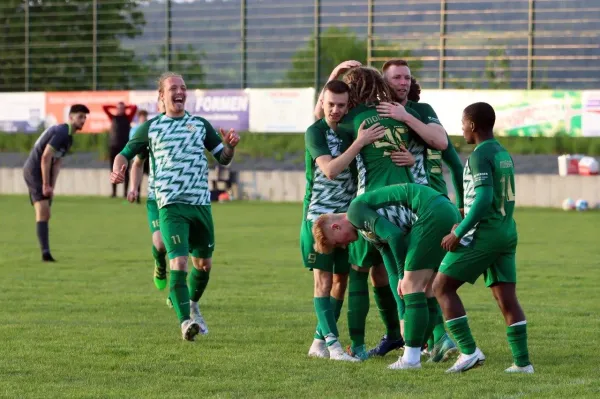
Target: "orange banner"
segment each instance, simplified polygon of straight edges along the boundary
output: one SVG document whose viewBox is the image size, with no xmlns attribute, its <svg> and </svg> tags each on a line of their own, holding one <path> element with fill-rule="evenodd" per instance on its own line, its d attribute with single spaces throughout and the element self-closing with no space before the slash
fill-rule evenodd
<svg viewBox="0 0 600 399">
<path fill-rule="evenodd" d="M 46 92 L 46 120 L 47 126 L 55 124 L 64 123 L 68 121 L 68 113 L 71 105 L 78 103 L 86 105 L 89 109 L 90 113 L 84 126 L 81 133 L 102 133 L 108 131 L 111 125 L 110 120 L 103 110 L 103 105 L 115 105 L 121 101 L 128 105 L 129 101 L 129 91 L 83 91 L 79 92 Z"/>
</svg>

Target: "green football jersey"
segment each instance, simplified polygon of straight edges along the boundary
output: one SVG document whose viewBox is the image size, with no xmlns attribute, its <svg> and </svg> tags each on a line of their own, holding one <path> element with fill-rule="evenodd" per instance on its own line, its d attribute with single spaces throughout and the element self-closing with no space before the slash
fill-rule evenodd
<svg viewBox="0 0 600 399">
<path fill-rule="evenodd" d="M 151 169 L 154 177 L 153 183 L 156 200 L 159 208 L 172 203 L 179 203 L 191 205 L 210 205 L 210 191 L 208 185 L 208 161 L 204 152 L 205 148 L 217 158 L 224 147 L 220 137 L 210 123 L 203 118 L 191 115 L 186 113 L 183 117 L 171 118 L 164 114 L 158 115 L 139 126 L 134 136 L 127 144 L 122 153 L 129 161 L 136 155 L 148 148 Z"/>
<path fill-rule="evenodd" d="M 376 244 L 385 244 L 374 234 L 376 218 L 383 217 L 399 228 L 406 235 L 420 215 L 427 210 L 430 203 L 435 199 L 444 195 L 429 187 L 414 183 L 407 184 L 395 184 L 359 195 L 352 203 L 347 214 L 348 219 L 365 239 Z M 365 211 L 363 207 L 365 203 L 374 213 Z"/>
<path fill-rule="evenodd" d="M 415 163 L 411 168 L 411 172 L 413 176 L 415 183 L 428 185 L 432 184 L 430 170 L 436 170 L 435 165 L 439 166 L 439 173 L 443 180 L 441 165 L 441 151 L 429 148 L 423 140 L 415 134 L 416 138 L 410 141 L 408 149 L 415 159 Z M 419 103 L 411 101 L 407 101 L 405 108 L 415 110 L 420 116 L 420 121 L 426 125 L 432 123 L 441 125 L 436 113 L 430 105 L 425 103 Z M 447 193 L 447 190 L 439 192 Z"/>
<path fill-rule="evenodd" d="M 341 155 L 350 145 L 350 139 L 333 131 L 324 119 L 320 119 L 307 129 L 305 136 L 306 191 L 304 201 L 304 218 L 313 221 L 321 215 L 327 213 L 335 213 L 346 212 L 351 201 L 355 197 L 357 189 L 356 176 L 350 165 L 337 175 L 335 179 L 330 180 L 317 165 L 316 161 L 318 157 L 327 155 L 335 158 Z"/>
<path fill-rule="evenodd" d="M 395 165 L 390 158 L 391 152 L 398 150 L 401 145 L 409 149 L 409 142 L 414 139 L 414 132 L 405 124 L 390 118 L 383 118 L 377 113 L 376 104 L 360 104 L 352 109 L 339 123 L 337 131 L 347 134 L 356 140 L 361 123 L 366 122 L 364 128 L 368 128 L 377 122 L 386 128 L 385 136 L 372 144 L 365 146 L 357 157 L 358 181 L 358 194 L 392 184 L 406 183 L 413 182 L 413 177 L 410 168 Z M 418 118 L 420 116 L 412 110 L 407 110 Z"/>
<path fill-rule="evenodd" d="M 464 192 L 464 203 L 465 215 L 467 215 L 476 198 L 475 188 L 486 185 L 493 187 L 493 200 L 492 204 L 482 219 L 469 231 L 461 238 L 461 244 L 468 245 L 472 243 L 474 235 L 478 231 L 484 235 L 479 234 L 480 238 L 489 237 L 490 245 L 497 246 L 498 243 L 509 242 L 517 238 L 516 224 L 513 218 L 515 203 L 515 187 L 514 166 L 512 158 L 497 140 L 491 139 L 480 143 L 469 157 L 466 163 L 463 176 Z M 478 242 L 479 246 L 485 242 Z"/>
</svg>

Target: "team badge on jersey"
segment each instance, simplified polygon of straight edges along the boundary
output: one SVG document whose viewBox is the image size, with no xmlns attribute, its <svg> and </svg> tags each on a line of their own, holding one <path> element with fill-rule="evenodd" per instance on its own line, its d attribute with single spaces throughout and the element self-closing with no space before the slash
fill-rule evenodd
<svg viewBox="0 0 600 399">
<path fill-rule="evenodd" d="M 186 125 L 187 130 L 191 133 L 195 133 L 197 130 L 196 126 L 190 123 Z"/>
</svg>

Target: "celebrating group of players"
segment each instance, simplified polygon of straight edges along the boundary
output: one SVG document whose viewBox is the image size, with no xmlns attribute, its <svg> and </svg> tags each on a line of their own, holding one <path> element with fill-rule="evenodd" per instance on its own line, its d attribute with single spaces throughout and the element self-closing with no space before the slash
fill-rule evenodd
<svg viewBox="0 0 600 399">
<path fill-rule="evenodd" d="M 513 215 L 515 203 L 513 162 L 509 154 L 493 137 L 494 109 L 486 103 L 475 103 L 464 109 L 462 120 L 465 141 L 477 145 L 464 167 L 431 106 L 418 102 L 420 89 L 405 60 L 392 60 L 383 65 L 383 73 L 354 61 L 343 62 L 333 71 L 318 100 L 315 112 L 319 120 L 309 127 L 305 135 L 307 188 L 303 211 L 300 246 L 304 265 L 314 272 L 314 306 L 318 321 L 309 356 L 357 362 L 403 348 L 403 354 L 389 369 L 420 369 L 423 348 L 433 362 L 445 361 L 457 350 L 461 354 L 448 372 L 463 372 L 483 363 L 485 358 L 472 337 L 465 310 L 456 292 L 465 281 L 473 284 L 482 273 L 504 316 L 507 326 L 507 335 L 514 362 L 507 372 L 534 373 L 528 356 L 526 320 L 515 294 L 517 233 Z M 169 305 L 175 309 L 184 340 L 194 340 L 196 335 L 209 333 L 198 303 L 208 284 L 215 244 L 208 181 L 207 149 L 222 166 L 230 164 L 240 137 L 234 130 L 217 132 L 206 119 L 185 112 L 186 86 L 182 76 L 165 72 L 158 81 L 159 115 L 141 124 L 132 139 L 114 160 L 111 183 L 123 183 L 128 164 L 133 158 L 131 202 L 137 199 L 144 160 L 150 158 L 147 210 L 155 260 L 154 283 L 159 290 L 167 286 L 167 256 L 169 260 Z M 44 132 L 32 151 L 24 171 L 36 217 L 43 260 L 53 260 L 48 246 L 48 224 L 52 195 L 62 157 L 72 145 L 72 133 L 82 128 L 89 110 L 83 105 L 72 106 L 69 123 L 53 127 Z M 372 281 L 375 300 L 386 331 L 378 346 L 368 351 L 365 345 L 365 327 L 369 304 L 368 276 Z M 348 326 L 351 344 L 347 353 L 342 347 L 336 324 L 348 289 Z M 442 160 L 450 167 L 457 196 L 457 205 L 451 204 L 442 171 Z M 188 277 L 188 256 L 194 264 Z"/>
<path fill-rule="evenodd" d="M 463 372 L 484 363 L 485 356 L 475 343 L 457 290 L 466 282 L 473 284 L 482 273 L 506 320 L 508 341 L 514 361 L 506 372 L 534 373 L 528 354 L 525 316 L 516 297 L 516 271 L 515 258 L 517 235 L 513 214 L 515 203 L 513 161 L 509 154 L 493 137 L 495 114 L 489 103 L 474 103 L 465 109 L 462 116 L 463 134 L 468 144 L 477 144 L 464 168 L 431 106 L 418 102 L 420 90 L 405 60 L 389 60 L 381 72 L 354 61 L 343 62 L 333 71 L 319 98 L 315 112 L 321 118 L 306 131 L 306 157 L 307 185 L 301 231 L 301 250 L 304 264 L 314 274 L 314 306 L 318 322 L 309 356 L 356 362 L 375 356 L 384 356 L 393 349 L 404 348 L 403 354 L 389 369 L 421 369 L 421 354 L 428 354 L 432 363 L 447 360 L 457 349 L 446 328 L 456 341 L 460 355 L 448 372 Z M 365 345 L 365 324 L 369 308 L 368 279 L 370 271 L 375 299 L 386 332 L 378 346 L 368 351 Z M 348 327 L 351 343 L 347 354 L 340 343 L 337 324 L 348 284 Z M 450 202 L 441 167 L 441 159 L 449 165 L 457 194 L 457 206 Z"/>
</svg>

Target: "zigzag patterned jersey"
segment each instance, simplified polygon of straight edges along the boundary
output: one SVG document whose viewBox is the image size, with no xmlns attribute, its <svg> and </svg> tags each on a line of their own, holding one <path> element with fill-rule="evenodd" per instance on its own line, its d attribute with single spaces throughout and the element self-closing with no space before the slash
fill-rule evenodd
<svg viewBox="0 0 600 399">
<path fill-rule="evenodd" d="M 157 116 L 141 125 L 122 153 L 129 160 L 147 148 L 150 156 L 150 167 L 153 178 L 153 190 L 159 209 L 171 203 L 180 203 L 192 205 L 210 205 L 210 191 L 208 185 L 208 162 L 204 150 L 209 150 L 217 159 L 224 146 L 220 137 L 210 123 L 203 118 L 186 113 L 182 118 L 171 118 L 163 114 Z"/>
</svg>

